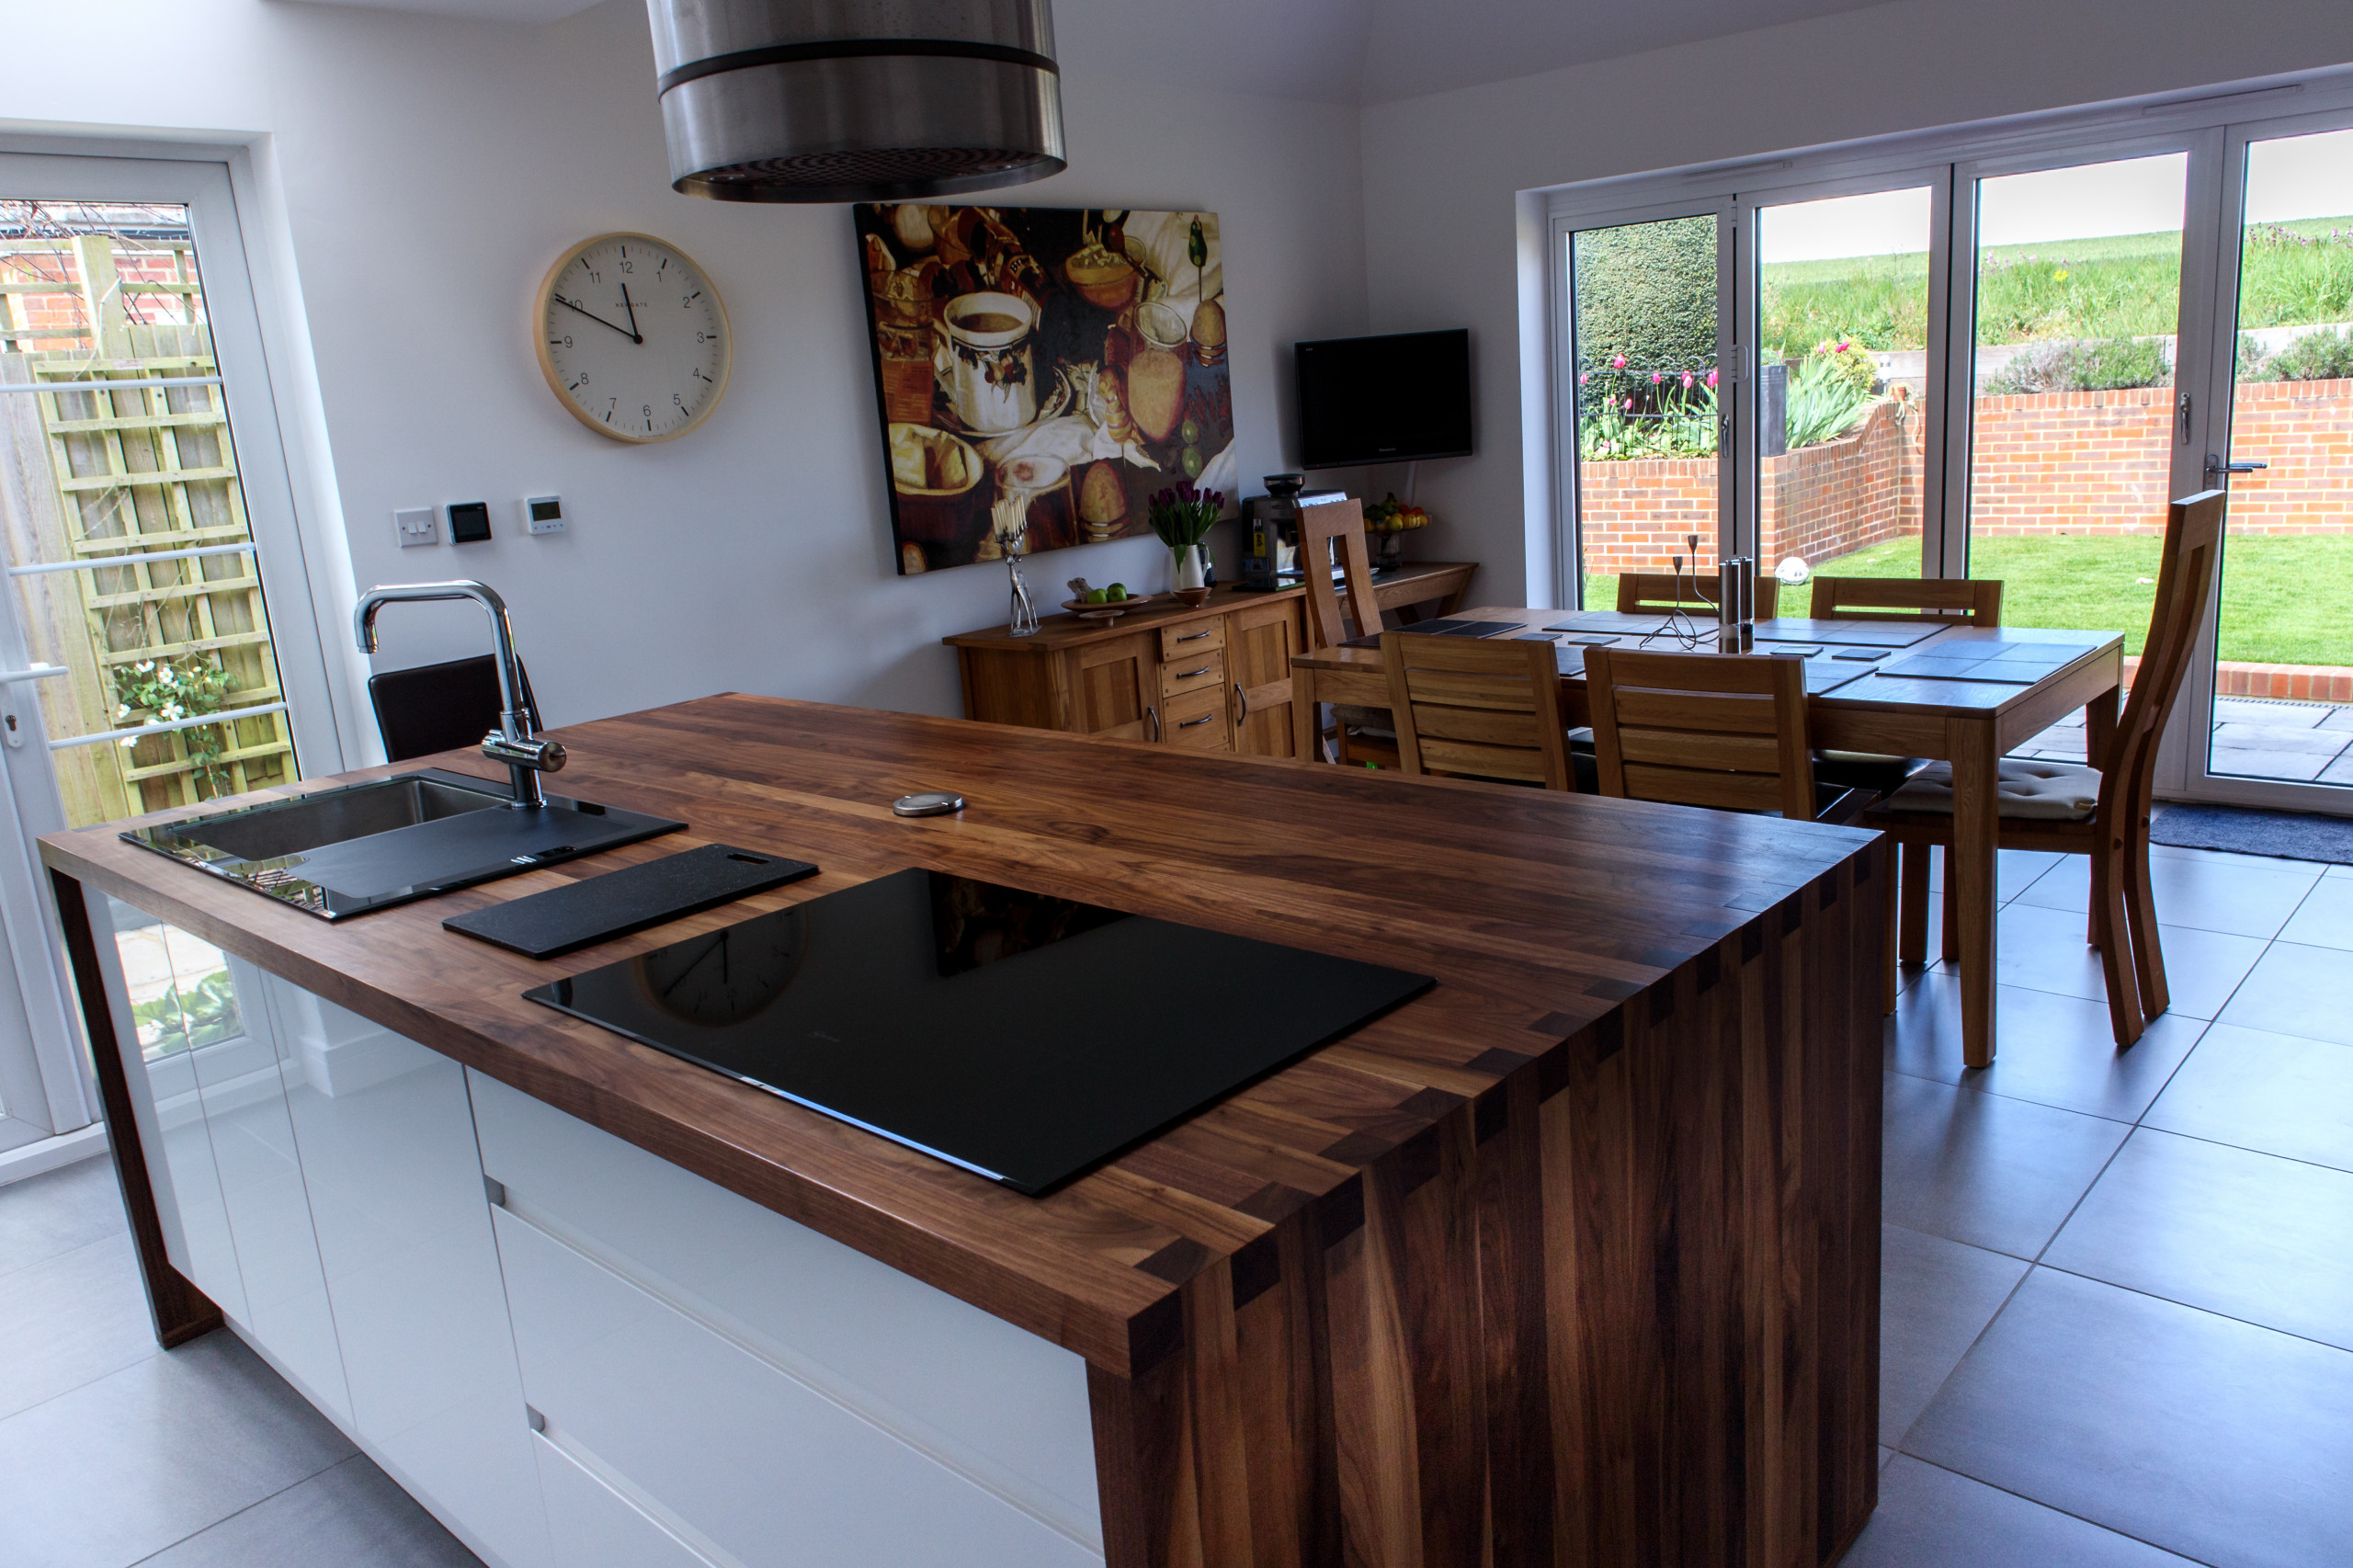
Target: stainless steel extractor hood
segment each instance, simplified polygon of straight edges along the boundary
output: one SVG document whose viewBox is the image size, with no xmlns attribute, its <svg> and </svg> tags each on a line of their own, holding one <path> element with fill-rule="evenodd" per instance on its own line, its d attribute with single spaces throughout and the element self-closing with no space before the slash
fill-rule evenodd
<svg viewBox="0 0 2353 1568">
<path fill-rule="evenodd" d="M 1065 162 L 1049 0 L 648 0 L 674 189 L 721 200 L 796 202 L 916 199 L 1025 183 L 1061 171 Z"/>
</svg>

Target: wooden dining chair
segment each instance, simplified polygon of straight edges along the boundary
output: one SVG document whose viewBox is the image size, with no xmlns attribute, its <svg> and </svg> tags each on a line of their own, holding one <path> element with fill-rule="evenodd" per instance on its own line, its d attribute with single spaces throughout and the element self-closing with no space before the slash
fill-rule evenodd
<svg viewBox="0 0 2353 1568">
<path fill-rule="evenodd" d="M 2191 660 L 2196 633 L 2211 598 L 2226 495 L 2211 489 L 2172 504 L 2169 509 L 2151 624 L 2125 708 L 2104 752 L 2090 767 L 2006 757 L 1998 765 L 2000 847 L 2084 854 L 2090 858 L 2092 888 L 2087 939 L 2098 949 L 2116 1043 L 2129 1047 L 2170 1004 L 2149 869 L 2149 817 L 2158 744 Z M 1933 764 L 1867 814 L 1864 824 L 1886 831 L 1909 857 L 1953 842 L 1953 788 L 1949 764 Z M 1905 877 L 1900 943 L 1910 947 L 1926 928 L 1926 878 Z"/>
<path fill-rule="evenodd" d="M 1700 578 L 1686 572 L 1679 579 L 1672 573 L 1624 573 L 1617 578 L 1617 611 L 1627 614 L 1666 614 L 1679 611 L 1712 625 L 1717 619 L 1716 579 L 1711 574 Z M 1756 619 L 1778 619 L 1779 580 L 1769 575 L 1760 575 L 1755 583 Z"/>
<path fill-rule="evenodd" d="M 1999 580 L 1818 576 L 1813 579 L 1809 614 L 1811 619 L 1883 621 L 1933 619 L 1973 626 L 1999 626 L 2003 584 Z"/>
<path fill-rule="evenodd" d="M 1297 559 L 1306 580 L 1310 646 L 1326 649 L 1356 637 L 1381 633 L 1381 617 L 1374 596 L 1369 550 L 1360 501 L 1349 499 L 1299 508 Z M 1337 761 L 1346 766 L 1399 767 L 1396 731 L 1390 713 L 1376 708 L 1335 704 L 1333 739 Z M 1344 582 L 1335 585 L 1327 563 L 1336 558 Z"/>
<path fill-rule="evenodd" d="M 2002 584 L 1999 580 L 1881 578 L 1820 576 L 1813 579 L 1809 614 L 1812 619 L 1910 622 L 1927 617 L 1971 627 L 1999 627 Z M 1844 786 L 1888 795 L 1927 766 L 1927 759 L 1872 753 L 1825 751 L 1816 755 L 1817 778 Z M 1915 880 L 1925 893 L 1928 859 L 1925 850 L 1907 858 L 1904 876 Z"/>
<path fill-rule="evenodd" d="M 1606 795 L 1814 820 L 1850 821 L 1863 803 L 1854 793 L 1818 786 L 1808 743 L 1803 658 L 1588 647 L 1584 655 L 1600 792 Z"/>
<path fill-rule="evenodd" d="M 1574 790 L 1579 787 L 1566 742 L 1554 645 L 1551 641 L 1488 641 L 1389 631 L 1381 641 L 1391 692 L 1400 765 L 1408 775 L 1430 774 L 1539 785 L 1548 790 Z"/>
</svg>

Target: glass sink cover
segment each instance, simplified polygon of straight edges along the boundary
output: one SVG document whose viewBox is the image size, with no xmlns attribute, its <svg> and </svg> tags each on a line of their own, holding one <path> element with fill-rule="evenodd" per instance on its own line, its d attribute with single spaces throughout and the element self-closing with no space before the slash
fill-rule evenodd
<svg viewBox="0 0 2353 1568">
<path fill-rule="evenodd" d="M 1035 1196 L 1313 1048 L 1346 1034 L 1435 983 L 1430 977 L 952 875 L 911 869 L 526 991 L 525 997 Z"/>
<path fill-rule="evenodd" d="M 438 769 L 425 770 L 121 832 L 121 838 L 332 921 L 574 858 L 682 828 L 683 823 L 551 795 L 541 809 L 516 808 L 506 784 Z"/>
</svg>

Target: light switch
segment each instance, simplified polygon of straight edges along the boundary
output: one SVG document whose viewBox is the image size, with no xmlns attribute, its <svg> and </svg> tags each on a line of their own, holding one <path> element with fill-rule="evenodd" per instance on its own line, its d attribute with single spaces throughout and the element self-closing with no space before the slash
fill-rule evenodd
<svg viewBox="0 0 2353 1568">
<path fill-rule="evenodd" d="M 398 544 L 403 549 L 422 545 L 434 545 L 439 541 L 436 512 L 432 507 L 423 508 L 395 510 L 394 517 Z"/>
</svg>

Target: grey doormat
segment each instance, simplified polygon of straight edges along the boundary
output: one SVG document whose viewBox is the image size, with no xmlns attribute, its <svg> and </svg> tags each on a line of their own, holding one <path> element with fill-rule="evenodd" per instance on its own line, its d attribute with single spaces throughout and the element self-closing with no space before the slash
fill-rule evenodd
<svg viewBox="0 0 2353 1568">
<path fill-rule="evenodd" d="M 2152 816 L 2150 836 L 2157 844 L 2311 861 L 2353 864 L 2353 820 L 2318 814 L 2221 806 L 2171 805 L 2159 808 Z"/>
</svg>

